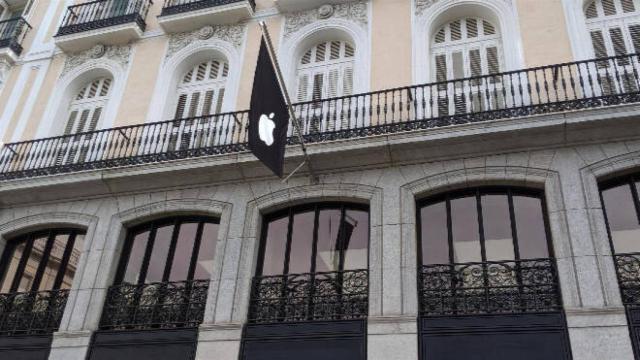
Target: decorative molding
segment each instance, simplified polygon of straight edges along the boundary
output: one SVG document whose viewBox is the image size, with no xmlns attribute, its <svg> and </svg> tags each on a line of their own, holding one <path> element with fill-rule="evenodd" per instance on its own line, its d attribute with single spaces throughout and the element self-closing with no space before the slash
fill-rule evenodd
<svg viewBox="0 0 640 360">
<path fill-rule="evenodd" d="M 349 3 L 334 5 L 324 5 L 316 9 L 306 11 L 294 12 L 287 14 L 285 18 L 284 37 L 288 37 L 305 26 L 316 21 L 326 20 L 332 18 L 344 19 L 358 24 L 363 27 L 367 26 L 369 21 L 368 16 L 368 3 L 365 1 L 357 1 Z"/>
<path fill-rule="evenodd" d="M 201 29 L 190 32 L 179 33 L 169 36 L 169 42 L 168 49 L 165 57 L 165 61 L 174 55 L 174 54 L 188 45 L 195 42 L 201 42 L 213 39 L 221 40 L 232 44 L 236 49 L 240 50 L 244 40 L 246 24 L 233 25 L 225 25 L 205 26 Z"/>
<path fill-rule="evenodd" d="M 102 58 L 106 58 L 114 61 L 124 68 L 126 68 L 130 60 L 131 50 L 131 45 L 117 46 L 107 46 L 99 44 L 92 48 L 83 52 L 71 55 L 72 56 L 67 57 L 61 76 L 62 77 L 72 70 L 89 61 Z"/>
<path fill-rule="evenodd" d="M 451 3 L 457 2 L 461 2 L 464 0 L 415 0 L 415 11 L 416 15 L 420 15 L 422 14 L 433 5 L 438 2 L 443 1 L 448 1 Z M 501 0 L 508 4 L 508 5 L 512 5 L 512 0 Z"/>
</svg>

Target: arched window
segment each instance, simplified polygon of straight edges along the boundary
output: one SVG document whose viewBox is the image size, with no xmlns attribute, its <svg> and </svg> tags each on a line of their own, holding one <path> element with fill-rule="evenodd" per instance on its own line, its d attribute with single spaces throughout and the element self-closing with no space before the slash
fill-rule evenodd
<svg viewBox="0 0 640 360">
<path fill-rule="evenodd" d="M 542 192 L 528 189 L 486 187 L 459 191 L 436 196 L 418 202 L 420 278 L 421 312 L 424 316 L 481 313 L 512 313 L 546 311 L 557 311 L 562 307 Z M 488 292 L 492 296 L 484 298 Z"/>
<path fill-rule="evenodd" d="M 298 61 L 297 66 L 297 98 L 299 102 L 312 101 L 318 101 L 322 99 L 351 95 L 353 93 L 354 73 L 354 62 L 355 50 L 352 44 L 345 41 L 335 40 L 320 43 L 307 50 Z"/>
<path fill-rule="evenodd" d="M 0 293 L 8 293 L 57 290 L 70 288 L 84 245 L 84 231 L 73 229 L 50 229 L 31 233 L 9 240 L 0 262 Z"/>
<path fill-rule="evenodd" d="M 105 111 L 106 106 L 109 99 L 109 93 L 112 83 L 112 79 L 107 77 L 103 77 L 94 80 L 83 87 L 75 96 L 70 103 L 68 113 L 68 119 L 64 131 L 64 135 L 86 132 L 95 130 Z"/>
<path fill-rule="evenodd" d="M 129 229 L 125 242 L 115 278 L 114 285 L 109 288 L 100 324 L 100 329 L 136 329 L 197 327 L 203 320 L 205 304 L 212 272 L 219 229 L 218 219 L 200 216 L 179 216 L 152 221 Z"/>
<path fill-rule="evenodd" d="M 367 313 L 369 221 L 368 207 L 354 204 L 319 203 L 290 208 L 267 216 L 263 224 L 262 236 L 250 311 L 250 321 L 256 323 L 291 321 L 355 319 L 365 318 Z M 294 298 L 293 302 L 281 307 L 281 301 L 289 297 Z"/>
<path fill-rule="evenodd" d="M 486 20 L 475 18 L 463 18 L 449 22 L 436 31 L 432 41 L 433 67 L 435 76 L 434 80 L 438 82 L 463 78 L 499 73 L 501 68 L 502 58 L 500 40 L 500 36 L 495 26 Z"/>
<path fill-rule="evenodd" d="M 437 30 L 431 41 L 433 81 L 441 83 L 438 87 L 437 111 L 440 116 L 478 112 L 497 109 L 504 106 L 504 94 L 500 85 L 503 79 L 499 76 L 492 77 L 487 75 L 498 74 L 503 66 L 501 42 L 498 30 L 492 23 L 484 19 L 467 17 L 451 21 Z M 451 80 L 471 78 L 467 80 L 451 82 Z"/>
<path fill-rule="evenodd" d="M 220 113 L 224 97 L 227 78 L 229 74 L 229 64 L 225 61 L 215 59 L 201 63 L 192 68 L 182 77 L 177 89 L 178 97 L 175 114 L 175 119 L 190 118 Z"/>
<path fill-rule="evenodd" d="M 589 3 L 585 9 L 585 15 L 588 29 L 596 58 L 621 55 L 640 51 L 640 1 L 636 0 L 594 0 Z"/>
</svg>

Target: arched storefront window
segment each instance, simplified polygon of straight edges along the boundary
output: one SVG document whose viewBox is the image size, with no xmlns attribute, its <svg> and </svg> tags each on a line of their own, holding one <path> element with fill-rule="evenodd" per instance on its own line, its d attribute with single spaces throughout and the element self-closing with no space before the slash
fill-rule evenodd
<svg viewBox="0 0 640 360">
<path fill-rule="evenodd" d="M 120 329 L 173 328 L 196 327 L 202 322 L 209 282 L 212 272 L 219 227 L 217 218 L 194 216 L 185 216 L 160 219 L 129 229 L 127 235 L 113 286 L 109 290 L 101 322 L 101 329 Z"/>
<path fill-rule="evenodd" d="M 366 316 L 368 309 L 368 275 L 369 214 L 366 205 L 321 203 L 294 207 L 266 216 L 263 227 L 258 263 L 251 301 L 250 322 L 259 323 L 267 322 L 358 319 Z M 293 297 L 293 303 L 284 306 L 282 297 Z"/>
<path fill-rule="evenodd" d="M 540 191 L 516 188 L 476 188 L 445 194 L 418 201 L 419 239 L 418 245 L 420 262 L 421 312 L 422 316 L 461 314 L 496 313 L 516 313 L 561 310 L 561 303 L 556 270 L 546 217 L 544 201 Z"/>
</svg>

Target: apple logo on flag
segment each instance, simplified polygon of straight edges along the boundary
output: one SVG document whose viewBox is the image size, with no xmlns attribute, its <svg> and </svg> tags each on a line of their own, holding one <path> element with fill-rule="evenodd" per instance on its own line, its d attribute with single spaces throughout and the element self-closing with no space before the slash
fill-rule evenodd
<svg viewBox="0 0 640 360">
<path fill-rule="evenodd" d="M 273 136 L 273 132 L 276 126 L 273 119 L 276 114 L 272 113 L 268 116 L 264 114 L 260 117 L 259 124 L 259 137 L 267 146 L 271 146 L 273 144 L 274 140 Z"/>
</svg>

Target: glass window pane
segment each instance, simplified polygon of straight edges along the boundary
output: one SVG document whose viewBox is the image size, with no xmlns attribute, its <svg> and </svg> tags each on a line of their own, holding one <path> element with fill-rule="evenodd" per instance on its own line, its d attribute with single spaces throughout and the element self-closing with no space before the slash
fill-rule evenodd
<svg viewBox="0 0 640 360">
<path fill-rule="evenodd" d="M 163 275 L 171 242 L 172 235 L 175 227 L 172 223 L 171 225 L 160 227 L 157 230 L 149 263 L 148 271 L 147 271 L 145 283 L 159 282 L 163 280 Z"/>
<path fill-rule="evenodd" d="M 449 252 L 446 202 L 437 203 L 421 208 L 421 234 L 422 256 L 422 263 L 426 265 L 429 264 L 445 264 L 449 263 Z"/>
<path fill-rule="evenodd" d="M 145 252 L 147 245 L 149 235 L 149 231 L 146 231 L 139 234 L 134 237 L 132 246 L 128 261 L 126 271 L 122 282 L 134 284 L 138 282 L 139 277 L 142 263 L 144 259 Z"/>
<path fill-rule="evenodd" d="M 369 232 L 369 219 L 368 212 L 364 211 L 351 210 L 347 210 L 345 216 L 344 234 L 345 240 L 344 244 L 345 250 L 345 259 L 344 270 L 356 270 L 368 268 L 368 254 Z"/>
<path fill-rule="evenodd" d="M 35 239 L 33 243 L 32 249 L 17 290 L 19 292 L 30 291 L 39 265 L 41 260 L 48 240 L 48 236 L 44 236 Z"/>
<path fill-rule="evenodd" d="M 70 236 L 67 234 L 62 234 L 56 236 L 50 253 L 46 267 L 39 286 L 40 291 L 50 290 L 53 289 L 54 283 L 59 270 L 62 259 Z"/>
<path fill-rule="evenodd" d="M 292 237 L 291 247 L 289 261 L 289 268 L 288 273 L 292 274 L 299 273 L 306 273 L 311 271 L 311 267 L 313 240 L 313 233 L 315 217 L 315 210 L 303 213 L 295 214 L 293 218 Z"/>
<path fill-rule="evenodd" d="M 284 268 L 284 261 L 286 249 L 288 226 L 288 217 L 284 217 L 279 219 L 271 221 L 268 225 L 263 265 L 262 274 L 266 276 L 271 275 L 278 275 L 283 274 Z"/>
<path fill-rule="evenodd" d="M 203 279 L 207 280 L 210 279 L 213 271 L 213 264 L 218 236 L 219 224 L 206 223 L 204 225 L 196 267 L 194 275 L 194 279 L 198 280 Z"/>
<path fill-rule="evenodd" d="M 550 256 L 548 245 L 541 199 L 523 196 L 514 196 L 513 198 L 518 244 L 521 259 L 545 258 Z"/>
<path fill-rule="evenodd" d="M 616 253 L 625 253 L 640 252 L 640 226 L 632 196 L 630 185 L 625 184 L 620 186 L 603 191 L 602 195 L 609 225 L 614 249 Z"/>
<path fill-rule="evenodd" d="M 169 281 L 182 281 L 187 280 L 189 268 L 190 266 L 195 239 L 198 226 L 198 223 L 184 223 L 180 225 L 178 237 L 171 269 Z"/>
<path fill-rule="evenodd" d="M 316 272 L 339 271 L 340 255 L 337 239 L 340 226 L 341 212 L 339 209 L 320 210 L 318 228 L 318 239 L 316 261 Z"/>
<path fill-rule="evenodd" d="M 22 242 L 17 245 L 13 251 L 13 254 L 10 261 L 8 266 L 5 271 L 4 279 L 3 280 L 1 289 L 0 293 L 9 293 L 11 289 L 12 282 L 14 278 L 25 248 L 26 242 Z"/>
<path fill-rule="evenodd" d="M 486 257 L 488 261 L 511 260 L 515 260 L 508 199 L 507 195 L 483 195 L 481 199 L 482 203 L 483 225 L 485 240 L 485 245 Z"/>
<path fill-rule="evenodd" d="M 451 208 L 452 226 L 454 253 L 454 259 L 455 263 L 475 262 L 481 261 L 481 254 L 479 236 L 478 218 L 477 209 L 477 203 L 474 196 L 467 197 L 451 200 Z"/>
<path fill-rule="evenodd" d="M 74 245 L 67 265 L 60 289 L 68 289 L 71 287 L 74 276 L 76 272 L 80 257 L 84 249 L 85 235 L 78 234 L 75 238 Z M 144 241 L 140 241 L 146 245 L 146 239 Z M 134 281 L 137 281 L 137 277 L 136 277 Z"/>
</svg>

